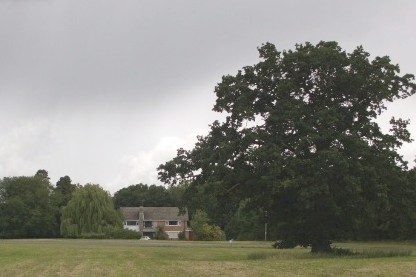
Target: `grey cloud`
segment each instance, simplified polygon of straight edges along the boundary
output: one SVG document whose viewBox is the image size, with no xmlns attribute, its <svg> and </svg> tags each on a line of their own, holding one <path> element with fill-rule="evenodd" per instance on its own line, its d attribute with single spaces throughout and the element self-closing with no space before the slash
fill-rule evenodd
<svg viewBox="0 0 416 277">
<path fill-rule="evenodd" d="M 413 15 L 416 5 L 413 1 L 301 1 L 239 1 L 235 0 L 219 1 L 139 1 L 135 0 L 115 1 L 105 0 L 83 1 L 72 0 L 46 1 L 24 1 L 0 0 L 0 148 L 5 154 L 0 156 L 0 176 L 15 174 L 31 174 L 34 166 L 45 167 L 56 177 L 69 174 L 73 179 L 79 178 L 79 182 L 94 181 L 105 183 L 117 179 L 123 187 L 134 178 L 115 177 L 130 173 L 121 161 L 125 157 L 131 157 L 138 165 L 146 153 L 154 153 L 158 143 L 168 136 L 182 139 L 197 130 L 203 129 L 218 116 L 211 111 L 215 98 L 212 91 L 223 74 L 233 74 L 243 66 L 253 64 L 259 59 L 255 48 L 267 41 L 275 43 L 279 49 L 293 48 L 294 44 L 305 41 L 336 40 L 349 51 L 361 43 L 369 53 L 377 55 L 389 54 L 393 61 L 400 64 L 404 72 L 416 72 L 416 56 L 413 49 L 416 42 L 413 33 L 416 22 Z M 9 138 L 19 129 L 27 125 L 35 119 L 43 120 L 43 127 L 37 131 L 43 139 L 27 144 L 22 135 L 16 135 L 12 146 Z M 28 162 L 12 168 L 7 166 L 12 160 Z M 161 153 L 154 159 L 155 167 L 162 162 Z M 14 145 L 22 145 L 24 150 L 13 152 Z M 415 118 L 412 108 L 404 117 Z M 31 149 L 43 149 L 44 156 Z M 407 101 L 414 106 L 416 101 L 414 97 Z"/>
</svg>

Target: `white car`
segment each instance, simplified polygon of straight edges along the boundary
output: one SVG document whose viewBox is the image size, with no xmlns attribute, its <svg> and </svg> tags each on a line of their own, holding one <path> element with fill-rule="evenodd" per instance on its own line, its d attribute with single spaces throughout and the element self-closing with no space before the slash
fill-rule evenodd
<svg viewBox="0 0 416 277">
<path fill-rule="evenodd" d="M 150 240 L 152 239 L 148 236 L 144 236 L 140 239 L 143 240 Z"/>
</svg>

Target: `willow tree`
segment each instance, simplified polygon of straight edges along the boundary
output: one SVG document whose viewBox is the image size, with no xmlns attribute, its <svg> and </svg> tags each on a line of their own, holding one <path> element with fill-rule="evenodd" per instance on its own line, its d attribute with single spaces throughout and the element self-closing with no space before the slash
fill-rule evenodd
<svg viewBox="0 0 416 277">
<path fill-rule="evenodd" d="M 375 120 L 386 108 L 386 103 L 413 95 L 416 87 L 412 74 L 399 75 L 399 66 L 391 63 L 387 56 L 370 59 L 370 55 L 360 46 L 350 53 L 344 52 L 336 42 L 321 42 L 315 45 L 308 43 L 296 45 L 295 50 L 279 52 L 273 44 L 268 43 L 259 48 L 261 61 L 252 66 L 245 67 L 234 76 L 226 75 L 214 90 L 218 96 L 213 110 L 227 115 L 223 122 L 214 122 L 208 135 L 200 138 L 191 151 L 180 149 L 176 157 L 159 167 L 159 179 L 169 184 L 188 183 L 189 190 L 196 190 L 200 187 L 210 187 L 224 203 L 247 201 L 268 212 L 268 220 L 278 231 L 279 237 L 294 245 L 312 246 L 312 252 L 330 251 L 330 240 L 360 233 L 384 232 L 389 226 L 392 204 L 390 192 L 392 187 L 400 187 L 400 181 L 407 167 L 405 162 L 397 152 L 403 142 L 411 142 L 407 126 L 410 121 L 392 118 L 390 132 L 384 134 Z"/>
<path fill-rule="evenodd" d="M 115 209 L 110 195 L 98 185 L 88 184 L 76 190 L 73 196 L 66 206 L 63 209 L 62 213 L 60 230 L 63 237 L 76 237 L 87 236 L 92 234 L 105 235 L 107 228 L 122 227 L 122 222 L 119 214 Z"/>
</svg>

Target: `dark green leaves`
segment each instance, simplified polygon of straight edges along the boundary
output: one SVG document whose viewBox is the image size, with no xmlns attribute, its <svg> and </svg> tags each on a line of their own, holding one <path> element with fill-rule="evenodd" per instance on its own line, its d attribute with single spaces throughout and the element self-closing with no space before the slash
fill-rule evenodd
<svg viewBox="0 0 416 277">
<path fill-rule="evenodd" d="M 406 164 L 397 152 L 402 143 L 411 141 L 407 126 L 409 121 L 392 118 L 390 134 L 384 134 L 374 119 L 386 109 L 385 103 L 413 95 L 416 88 L 413 75 L 399 75 L 399 65 L 392 64 L 387 56 L 370 59 L 370 55 L 361 46 L 349 54 L 335 42 L 321 42 L 315 45 L 309 43 L 297 44 L 295 50 L 278 52 L 273 44 L 267 43 L 259 48 L 260 60 L 257 64 L 245 67 L 234 76 L 226 75 L 214 90 L 218 97 L 213 110 L 228 114 L 224 122 L 214 122 L 208 135 L 200 138 L 191 151 L 180 150 L 175 158 L 159 167 L 160 180 L 170 184 L 189 183 L 188 190 L 201 191 L 197 188 L 215 188 L 212 197 L 232 204 L 227 207 L 231 209 L 238 207 L 240 202 L 247 200 L 270 212 L 279 235 L 303 245 L 313 245 L 314 249 L 327 249 L 329 239 L 373 232 L 383 236 L 392 227 L 387 219 L 393 204 L 392 186 L 401 186 L 396 182 L 401 174 L 405 175 Z M 217 184 L 225 189 L 233 188 L 232 196 L 222 193 Z M 377 210 L 386 210 L 382 217 L 378 215 Z M 226 210 L 229 219 L 233 211 Z M 213 219 L 214 211 L 208 215 Z"/>
</svg>

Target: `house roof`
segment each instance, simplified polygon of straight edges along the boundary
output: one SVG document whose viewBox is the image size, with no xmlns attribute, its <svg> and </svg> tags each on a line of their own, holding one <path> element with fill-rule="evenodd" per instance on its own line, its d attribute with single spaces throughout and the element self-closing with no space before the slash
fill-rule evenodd
<svg viewBox="0 0 416 277">
<path fill-rule="evenodd" d="M 154 221 L 159 220 L 175 220 L 188 221 L 189 219 L 186 209 L 184 214 L 179 214 L 180 211 L 178 207 L 119 207 L 124 220 L 138 220 L 139 216 L 140 210 L 143 209 L 144 215 L 144 220 L 150 220 Z"/>
</svg>

